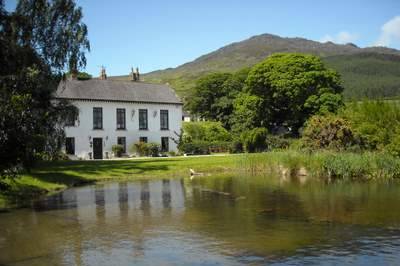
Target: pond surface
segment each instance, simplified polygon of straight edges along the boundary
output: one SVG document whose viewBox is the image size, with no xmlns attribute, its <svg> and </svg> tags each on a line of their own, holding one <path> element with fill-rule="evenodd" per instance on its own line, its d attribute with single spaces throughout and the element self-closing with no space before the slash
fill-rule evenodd
<svg viewBox="0 0 400 266">
<path fill-rule="evenodd" d="M 400 265 L 400 187 L 398 183 L 373 184 L 343 183 L 326 184 L 314 181 L 284 180 L 271 177 L 251 177 L 217 176 L 208 177 L 117 183 L 109 183 L 70 189 L 58 194 L 33 203 L 31 208 L 20 209 L 0 214 L 0 265 L 247 265 L 295 265 L 302 264 L 330 265 L 334 264 L 349 265 Z"/>
</svg>

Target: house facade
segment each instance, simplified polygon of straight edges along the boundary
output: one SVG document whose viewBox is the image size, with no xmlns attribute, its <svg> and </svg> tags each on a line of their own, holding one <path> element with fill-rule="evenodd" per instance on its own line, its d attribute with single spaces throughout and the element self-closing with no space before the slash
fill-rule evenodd
<svg viewBox="0 0 400 266">
<path fill-rule="evenodd" d="M 66 141 L 65 146 L 65 152 L 73 158 L 88 159 L 105 159 L 113 157 L 112 146 L 118 144 L 123 145 L 123 153 L 127 155 L 131 154 L 129 147 L 138 141 L 159 143 L 162 152 L 177 151 L 177 145 L 174 141 L 180 132 L 182 120 L 182 103 L 170 87 L 160 84 L 152 84 L 139 81 L 139 74 L 133 76 L 132 81 L 119 81 L 107 79 L 104 71 L 100 78 L 83 81 L 72 79 L 60 82 L 56 94 L 56 99 L 66 99 L 78 108 L 79 112 L 78 116 L 70 120 L 65 128 Z"/>
</svg>

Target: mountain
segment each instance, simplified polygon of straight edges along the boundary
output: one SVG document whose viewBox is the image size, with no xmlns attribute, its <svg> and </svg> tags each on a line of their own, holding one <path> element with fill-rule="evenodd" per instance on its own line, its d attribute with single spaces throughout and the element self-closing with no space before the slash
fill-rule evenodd
<svg viewBox="0 0 400 266">
<path fill-rule="evenodd" d="M 341 74 L 345 90 L 344 94 L 348 98 L 358 98 L 367 97 L 374 98 L 400 96 L 400 51 L 383 47 L 376 47 L 360 48 L 351 43 L 342 45 L 330 42 L 322 43 L 301 38 L 285 38 L 269 34 L 262 34 L 243 41 L 230 44 L 178 67 L 155 71 L 143 75 L 144 81 L 163 83 L 169 83 L 180 96 L 188 96 L 196 79 L 205 74 L 213 72 L 233 72 L 245 67 L 251 66 L 263 60 L 272 53 L 283 52 L 293 52 L 314 54 L 322 57 L 327 66 L 336 70 Z M 114 79 L 127 79 L 127 76 L 119 76 Z"/>
</svg>

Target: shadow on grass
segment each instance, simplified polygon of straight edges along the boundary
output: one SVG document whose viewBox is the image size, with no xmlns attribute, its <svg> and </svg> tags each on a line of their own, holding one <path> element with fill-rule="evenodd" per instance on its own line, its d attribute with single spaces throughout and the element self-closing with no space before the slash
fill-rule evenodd
<svg viewBox="0 0 400 266">
<path fill-rule="evenodd" d="M 53 162 L 44 162 L 40 164 L 34 169 L 30 175 L 42 181 L 54 183 L 60 183 L 69 186 L 71 186 L 95 180 L 108 178 L 129 176 L 134 175 L 146 175 L 162 171 L 167 171 L 170 169 L 169 165 L 174 163 L 179 160 L 167 160 L 169 161 L 153 159 L 155 160 L 133 161 L 75 161 Z"/>
</svg>

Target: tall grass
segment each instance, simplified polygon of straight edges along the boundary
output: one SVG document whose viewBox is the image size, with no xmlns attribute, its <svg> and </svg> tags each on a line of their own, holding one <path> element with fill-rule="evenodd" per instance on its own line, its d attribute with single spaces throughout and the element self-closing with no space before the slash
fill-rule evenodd
<svg viewBox="0 0 400 266">
<path fill-rule="evenodd" d="M 289 150 L 287 151 L 278 151 L 266 153 L 252 154 L 248 154 L 244 155 L 238 159 L 238 168 L 251 173 L 255 174 L 263 172 L 275 173 L 292 176 L 306 174 L 310 176 L 324 178 L 332 178 L 352 180 L 360 180 L 383 179 L 400 178 L 400 160 L 387 154 L 375 153 L 349 153 L 319 152 L 306 154 L 296 151 Z"/>
</svg>

